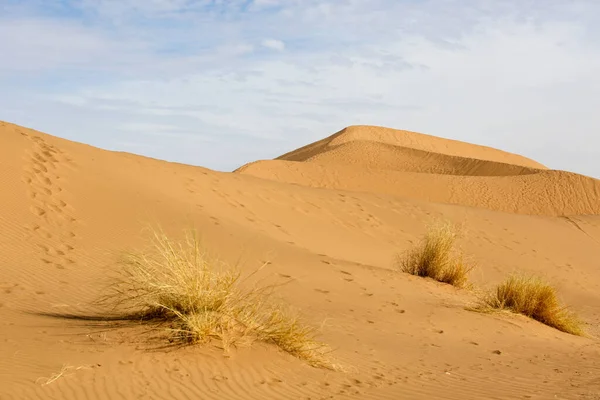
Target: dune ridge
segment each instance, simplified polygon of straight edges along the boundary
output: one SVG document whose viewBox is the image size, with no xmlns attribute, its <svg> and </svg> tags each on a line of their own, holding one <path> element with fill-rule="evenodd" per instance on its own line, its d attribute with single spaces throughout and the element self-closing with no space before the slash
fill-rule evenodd
<svg viewBox="0 0 600 400">
<path fill-rule="evenodd" d="M 600 180 L 565 171 L 550 170 L 541 164 L 521 156 L 485 147 L 403 131 L 377 127 L 350 127 L 322 140 L 281 156 L 273 160 L 264 160 L 248 164 L 237 169 L 237 173 L 312 187 L 379 193 L 439 203 L 453 204 L 512 213 L 555 216 L 568 215 L 600 215 Z"/>
<path fill-rule="evenodd" d="M 516 165 L 530 168 L 547 169 L 541 164 L 528 158 L 489 147 L 448 139 L 420 133 L 377 126 L 356 125 L 347 127 L 324 139 L 307 145 L 277 157 L 276 159 L 291 161 L 306 161 L 331 149 L 344 144 L 359 142 L 367 142 L 385 144 L 399 147 L 452 156 L 465 157 L 482 160 Z M 362 157 L 359 153 L 357 158 L 359 162 Z"/>
</svg>

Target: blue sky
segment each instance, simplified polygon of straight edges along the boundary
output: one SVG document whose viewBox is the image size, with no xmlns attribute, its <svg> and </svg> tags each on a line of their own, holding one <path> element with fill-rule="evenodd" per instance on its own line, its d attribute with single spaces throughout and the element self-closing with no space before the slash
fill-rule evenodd
<svg viewBox="0 0 600 400">
<path fill-rule="evenodd" d="M 600 78 L 600 2 L 591 0 L 201 0 L 0 0 L 0 119 L 107 149 L 125 151 L 222 170 L 231 170 L 249 161 L 271 158 L 355 124 L 382 125 L 487 145 L 526 155 L 554 168 L 573 171 L 600 178 Z"/>
</svg>

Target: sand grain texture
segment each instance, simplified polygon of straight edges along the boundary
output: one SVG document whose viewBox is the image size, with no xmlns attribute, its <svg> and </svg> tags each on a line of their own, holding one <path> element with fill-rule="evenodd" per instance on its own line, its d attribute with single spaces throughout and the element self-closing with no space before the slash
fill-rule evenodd
<svg viewBox="0 0 600 400">
<path fill-rule="evenodd" d="M 551 399 L 597 399 L 600 392 L 600 344 L 596 338 L 570 336 L 525 318 L 476 314 L 464 309 L 475 299 L 472 293 L 400 273 L 393 268 L 394 255 L 414 244 L 432 218 L 444 218 L 464 225 L 465 233 L 459 244 L 480 266 L 471 276 L 476 285 L 490 287 L 515 270 L 543 274 L 557 286 L 563 299 L 586 319 L 589 333 L 600 335 L 600 272 L 597 255 L 600 251 L 599 181 L 575 174 L 551 170 L 524 157 L 453 141 L 374 127 L 352 127 L 333 137 L 271 161 L 258 162 L 229 173 L 101 150 L 7 123 L 0 125 L 0 399 L 328 399 Z M 148 349 L 141 327 L 113 327 L 105 322 L 57 318 L 99 311 L 88 305 L 99 295 L 118 254 L 147 244 L 143 228 L 149 223 L 158 223 L 175 237 L 191 226 L 200 230 L 207 245 L 230 263 L 243 256 L 248 272 L 269 259 L 268 276 L 291 280 L 279 296 L 300 310 L 312 324 L 326 321 L 321 338 L 335 348 L 335 356 L 350 369 L 346 373 L 315 369 L 267 344 L 234 351 L 226 358 L 218 348 Z"/>
</svg>

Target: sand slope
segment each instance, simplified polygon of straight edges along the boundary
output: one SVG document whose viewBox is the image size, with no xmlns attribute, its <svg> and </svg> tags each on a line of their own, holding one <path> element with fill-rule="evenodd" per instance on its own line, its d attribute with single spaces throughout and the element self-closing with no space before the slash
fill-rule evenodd
<svg viewBox="0 0 600 400">
<path fill-rule="evenodd" d="M 367 169 L 360 167 L 335 164 L 302 163 L 271 160 L 253 163 L 238 169 L 238 173 L 317 188 L 328 188 L 386 194 L 432 202 L 453 204 L 484 208 L 497 211 L 537 215 L 561 215 L 600 214 L 600 181 L 573 173 L 547 170 L 520 175 L 494 176 L 464 176 Z"/>
<path fill-rule="evenodd" d="M 272 160 L 258 161 L 239 168 L 237 173 L 312 187 L 379 193 L 440 203 L 445 203 L 484 208 L 497 211 L 537 215 L 558 215 L 600 214 L 600 180 L 568 172 L 550 170 L 538 163 L 520 156 L 485 147 L 408 132 L 376 127 L 352 127 L 341 131 L 330 137 Z"/>
<path fill-rule="evenodd" d="M 399 399 L 484 399 L 592 399 L 600 391 L 599 340 L 569 336 L 525 319 L 475 314 L 463 310 L 473 299 L 473 294 L 397 273 L 390 265 L 396 252 L 404 250 L 424 232 L 424 223 L 437 216 L 463 223 L 467 232 L 460 245 L 480 266 L 472 279 L 481 286 L 493 284 L 515 269 L 545 274 L 558 286 L 565 300 L 589 322 L 589 331 L 600 335 L 600 270 L 596 261 L 600 248 L 600 215 L 554 217 L 495 212 L 487 209 L 435 203 L 388 194 L 313 188 L 239 174 L 223 173 L 121 153 L 108 152 L 10 124 L 0 124 L 0 399 L 189 399 Z M 43 313 L 65 315 L 97 311 L 88 305 L 101 293 L 107 276 L 120 252 L 144 244 L 143 227 L 148 223 L 160 223 L 169 233 L 178 234 L 185 227 L 196 226 L 209 247 L 233 263 L 242 254 L 250 271 L 267 258 L 273 262 L 265 272 L 272 278 L 292 279 L 280 295 L 303 312 L 315 324 L 327 319 L 322 338 L 334 347 L 336 357 L 350 368 L 346 374 L 317 370 L 267 345 L 235 351 L 226 359 L 218 349 L 197 348 L 148 350 L 136 327 L 109 328 L 108 323 L 51 317 Z M 470 178 L 507 179 L 481 167 Z M 65 375 L 45 386 L 45 381 L 65 365 L 72 366 Z M 511 163 L 524 168 L 542 168 L 516 156 Z M 501 154 L 488 150 L 489 162 L 508 164 Z M 333 163 L 339 174 L 355 175 L 359 169 L 344 170 L 340 163 Z M 444 156 L 465 158 L 465 154 L 449 149 Z M 523 179 L 535 175 L 515 172 L 512 176 Z M 448 161 L 443 168 L 453 171 L 452 161 Z M 447 177 L 465 178 L 456 173 Z"/>
</svg>

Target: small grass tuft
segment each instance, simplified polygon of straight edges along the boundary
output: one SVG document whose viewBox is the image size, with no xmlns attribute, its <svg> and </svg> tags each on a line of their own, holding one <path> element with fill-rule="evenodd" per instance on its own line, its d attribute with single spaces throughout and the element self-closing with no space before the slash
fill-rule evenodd
<svg viewBox="0 0 600 400">
<path fill-rule="evenodd" d="M 483 296 L 476 310 L 482 311 L 505 310 L 515 313 L 521 314 L 564 332 L 576 335 L 584 336 L 584 332 L 581 321 L 575 313 L 569 311 L 559 301 L 555 288 L 538 277 L 519 275 L 512 275 L 494 289 Z"/>
<path fill-rule="evenodd" d="M 448 222 L 444 223 L 437 223 L 431 226 L 418 246 L 408 250 L 405 254 L 399 255 L 397 260 L 398 268 L 403 272 L 422 277 L 428 277 L 440 282 L 445 283 L 461 288 L 469 286 L 468 274 L 474 268 L 466 264 L 462 255 L 455 254 L 454 249 L 454 245 L 458 236 L 458 232 L 455 226 Z"/>
<path fill-rule="evenodd" d="M 122 261 L 122 270 L 111 288 L 113 292 L 105 298 L 116 307 L 130 314 L 138 315 L 142 321 L 166 324 L 172 340 L 184 344 L 219 342 L 226 352 L 232 346 L 249 345 L 256 341 L 274 344 L 284 351 L 317 367 L 338 369 L 329 359 L 327 346 L 316 339 L 317 329 L 302 322 L 299 316 L 282 303 L 273 300 L 274 285 L 247 285 L 237 268 L 229 266 L 209 254 L 201 244 L 195 232 L 189 232 L 184 241 L 176 242 L 161 232 L 154 231 L 152 245 L 149 251 L 127 254 Z"/>
</svg>

